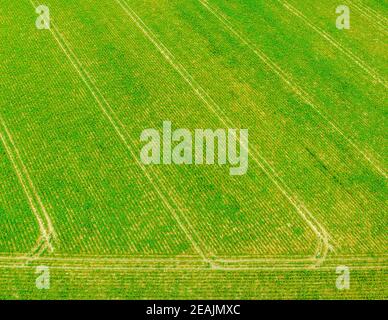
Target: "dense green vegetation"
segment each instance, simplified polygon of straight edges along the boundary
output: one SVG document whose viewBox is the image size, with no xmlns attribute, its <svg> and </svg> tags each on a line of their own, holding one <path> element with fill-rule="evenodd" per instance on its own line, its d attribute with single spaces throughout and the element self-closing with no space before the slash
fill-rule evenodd
<svg viewBox="0 0 388 320">
<path fill-rule="evenodd" d="M 385 45 L 387 8 L 378 1 L 349 1 L 351 12 L 351 30 L 336 30 L 335 0 L 321 2 L 293 0 L 264 1 L 176 0 L 44 1 L 50 9 L 51 30 L 36 30 L 35 23 L 37 2 L 0 0 L 2 27 L 0 99 L 0 298 L 382 298 L 386 297 L 386 167 L 386 49 Z M 138 160 L 141 148 L 140 133 L 147 128 L 160 128 L 167 119 L 177 128 L 249 128 L 249 170 L 244 176 L 231 176 L 224 166 L 145 166 Z M 39 265 L 51 266 L 52 288 L 43 291 L 35 288 L 35 267 Z M 338 291 L 335 287 L 337 265 L 349 265 L 352 280 L 350 290 Z"/>
</svg>

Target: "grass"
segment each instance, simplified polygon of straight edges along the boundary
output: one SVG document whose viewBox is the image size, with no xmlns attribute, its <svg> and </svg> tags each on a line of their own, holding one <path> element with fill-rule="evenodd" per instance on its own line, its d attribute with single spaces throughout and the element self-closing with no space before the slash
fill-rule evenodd
<svg viewBox="0 0 388 320">
<path fill-rule="evenodd" d="M 335 2 L 330 1 L 314 6 L 304 1 L 209 1 L 157 1 L 122 0 L 106 2 L 49 0 L 45 4 L 50 8 L 52 30 L 36 30 L 34 7 L 27 0 L 7 5 L 8 11 L 0 14 L 5 26 L 0 32 L 5 45 L 1 53 L 4 68 L 0 90 L 0 114 L 8 129 L 1 125 L 1 138 L 12 147 L 1 144 L 0 220 L 1 298 L 386 298 L 386 233 L 385 120 L 386 76 L 384 38 L 382 28 L 369 22 L 377 12 L 383 16 L 387 9 L 379 4 L 354 1 L 377 11 L 352 10 L 352 27 L 348 32 L 335 29 Z M 140 133 L 147 128 L 160 128 L 164 120 L 170 120 L 175 128 L 249 128 L 250 168 L 245 176 L 230 177 L 225 166 L 140 166 L 138 159 L 141 150 Z M 53 286 L 47 292 L 35 288 L 35 265 L 50 265 Z M 352 283 L 349 292 L 335 289 L 336 265 L 350 266 Z M 46 243 L 38 234 L 48 234 Z M 43 220 L 40 230 L 36 217 Z M 29 206 L 26 194 L 33 198 Z"/>
</svg>

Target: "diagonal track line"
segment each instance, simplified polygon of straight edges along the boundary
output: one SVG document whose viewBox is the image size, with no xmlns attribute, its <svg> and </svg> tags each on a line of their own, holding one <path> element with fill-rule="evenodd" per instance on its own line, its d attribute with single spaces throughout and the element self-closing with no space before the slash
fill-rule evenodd
<svg viewBox="0 0 388 320">
<path fill-rule="evenodd" d="M 379 20 L 376 15 L 369 11 L 367 7 L 364 6 L 360 3 L 355 1 L 351 1 L 351 7 L 356 9 L 359 13 L 381 29 L 381 30 L 386 36 L 388 33 L 387 29 L 388 25 L 386 20 Z"/>
<path fill-rule="evenodd" d="M 289 11 L 294 15 L 299 18 L 331 44 L 339 50 L 357 65 L 376 81 L 382 85 L 386 88 L 388 87 L 386 80 L 382 78 L 379 74 L 364 61 L 353 53 L 351 50 L 345 47 L 338 42 L 328 33 L 312 23 L 305 15 L 286 1 L 282 0 L 276 0 L 280 3 Z"/>
<path fill-rule="evenodd" d="M 377 23 L 386 30 L 388 23 L 388 19 L 384 16 L 382 15 L 378 12 L 373 9 L 369 6 L 365 4 L 361 1 L 357 0 L 350 0 L 350 2 L 352 5 L 356 5 L 355 4 L 365 12 L 372 20 L 373 21 Z"/>
<path fill-rule="evenodd" d="M 322 112 L 322 108 L 316 104 L 310 94 L 298 85 L 293 82 L 292 78 L 271 59 L 261 50 L 257 48 L 254 44 L 235 29 L 225 16 L 224 16 L 209 5 L 208 1 L 204 0 L 198 0 L 203 6 L 223 24 L 226 29 L 230 31 L 233 35 L 247 47 L 266 65 L 288 86 L 299 96 L 302 101 L 308 105 L 332 128 L 358 153 L 383 176 L 387 179 L 387 176 L 384 169 L 382 168 L 369 156 L 331 120 Z"/>
<path fill-rule="evenodd" d="M 119 0 L 115 0 L 145 36 L 157 49 L 162 55 L 190 86 L 198 97 L 204 102 L 211 112 L 215 114 L 221 123 L 226 127 L 233 127 L 232 123 L 218 105 L 198 83 L 194 79 L 190 74 L 176 59 L 170 51 L 147 26 L 143 21 L 130 7 L 127 2 Z M 286 184 L 278 175 L 274 169 L 260 153 L 254 150 L 255 155 L 252 155 L 253 160 L 258 164 L 263 171 L 277 187 L 283 195 L 294 207 L 302 218 L 309 226 L 316 235 L 322 241 L 322 251 L 320 255 L 319 261 L 324 261 L 329 249 L 329 234 L 325 229 L 297 198 Z M 244 140 L 244 148 L 249 144 Z"/>
<path fill-rule="evenodd" d="M 197 252 L 203 260 L 213 266 L 213 263 L 206 257 L 201 248 L 194 239 L 177 214 L 161 191 L 151 175 L 147 171 L 144 166 L 139 160 L 128 141 L 130 141 L 125 127 L 119 119 L 117 115 L 112 108 L 109 103 L 101 93 L 96 85 L 94 80 L 83 68 L 81 63 L 63 36 L 58 30 L 55 25 L 51 21 L 51 27 L 49 30 L 57 43 L 79 75 L 81 79 L 88 89 L 96 101 L 100 109 L 108 121 L 110 122 L 119 138 L 141 169 L 143 173 L 157 193 L 165 206 L 170 211 L 180 227 Z M 184 216 L 182 207 L 173 198 L 174 205 L 178 208 L 186 223 L 199 241 L 201 243 L 200 238 L 196 234 L 190 223 Z M 36 7 L 35 3 L 31 0 L 29 0 L 33 7 Z M 157 176 L 155 180 L 158 180 Z"/>
</svg>

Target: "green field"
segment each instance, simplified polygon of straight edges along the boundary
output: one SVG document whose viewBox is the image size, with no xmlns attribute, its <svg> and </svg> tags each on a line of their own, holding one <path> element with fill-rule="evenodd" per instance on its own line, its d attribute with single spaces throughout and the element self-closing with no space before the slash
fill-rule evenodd
<svg viewBox="0 0 388 320">
<path fill-rule="evenodd" d="M 350 7 L 351 29 L 342 31 L 336 28 L 338 1 L 288 0 L 100 0 L 46 0 L 42 3 L 32 0 L 0 0 L 1 36 L 0 67 L 0 299 L 120 299 L 387 299 L 387 252 L 387 90 L 387 3 L 379 0 L 353 0 L 342 3 Z M 143 144 L 139 137 L 145 128 L 161 128 L 166 119 L 176 128 L 245 128 L 249 129 L 249 169 L 245 175 L 231 176 L 226 165 L 143 165 L 139 156 Z M 50 29 L 37 30 L 35 7 L 42 4 L 50 8 Z M 50 271 L 50 289 L 38 289 L 35 282 L 37 266 L 47 266 Z M 337 266 L 348 266 L 350 273 L 350 288 L 343 291 L 336 288 Z"/>
</svg>

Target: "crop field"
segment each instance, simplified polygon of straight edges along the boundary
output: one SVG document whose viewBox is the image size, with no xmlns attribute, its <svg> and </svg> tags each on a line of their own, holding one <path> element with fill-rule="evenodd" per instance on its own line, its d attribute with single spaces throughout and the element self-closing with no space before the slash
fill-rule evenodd
<svg viewBox="0 0 388 320">
<path fill-rule="evenodd" d="M 0 299 L 387 299 L 388 242 L 387 187 L 387 22 L 388 2 L 379 0 L 323 0 L 41 0 L 0 0 L 0 139 Z M 248 168 L 243 175 L 230 175 L 228 165 L 144 164 L 139 156 L 144 144 L 140 137 L 145 129 L 154 128 L 160 132 L 165 121 L 171 121 L 173 129 L 249 129 Z M 346 5 L 350 10 L 350 29 L 338 29 L 336 7 Z M 49 8 L 49 28 L 38 28 L 39 5 Z"/>
</svg>

